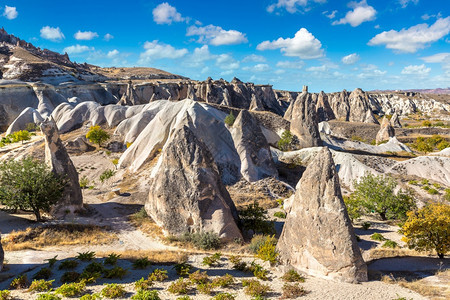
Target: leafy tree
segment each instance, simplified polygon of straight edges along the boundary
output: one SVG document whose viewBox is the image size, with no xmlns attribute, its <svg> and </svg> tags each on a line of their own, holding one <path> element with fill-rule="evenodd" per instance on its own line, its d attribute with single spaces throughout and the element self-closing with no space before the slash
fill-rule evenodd
<svg viewBox="0 0 450 300">
<path fill-rule="evenodd" d="M 248 230 L 253 230 L 254 233 L 259 233 L 270 234 L 275 233 L 274 226 L 274 222 L 268 221 L 267 212 L 264 208 L 259 206 L 259 204 L 255 201 L 254 203 L 249 205 L 243 210 L 239 211 L 239 216 L 243 224 L 243 227 Z"/>
<path fill-rule="evenodd" d="M 98 125 L 94 126 L 91 126 L 89 131 L 86 135 L 86 138 L 93 143 L 95 143 L 99 145 L 99 147 L 100 147 L 102 143 L 107 141 L 110 137 L 110 135 Z"/>
<path fill-rule="evenodd" d="M 22 142 L 22 144 L 26 141 L 31 139 L 31 135 L 29 131 L 25 130 L 19 130 L 21 131 L 14 132 L 12 135 L 12 141 L 15 142 Z"/>
<path fill-rule="evenodd" d="M 438 257 L 442 259 L 447 252 L 450 251 L 450 205 L 442 203 L 431 203 L 416 212 L 412 211 L 408 213 L 408 218 L 404 224 L 402 230 L 404 235 L 403 239 L 407 244 L 409 248 L 421 251 L 426 250 L 436 250 Z"/>
<path fill-rule="evenodd" d="M 293 137 L 292 133 L 288 130 L 285 130 L 282 134 L 281 138 L 278 142 L 278 148 L 283 151 L 286 151 L 291 150 L 293 141 Z"/>
<path fill-rule="evenodd" d="M 41 210 L 48 212 L 51 208 L 61 197 L 67 180 L 56 175 L 42 162 L 29 157 L 19 161 L 10 161 L 0 164 L 0 203 L 14 209 L 32 210 L 36 217 L 36 221 L 41 221 Z"/>
<path fill-rule="evenodd" d="M 401 189 L 396 193 L 394 192 L 397 185 L 395 179 L 389 176 L 376 176 L 370 173 L 368 173 L 359 180 L 354 182 L 355 191 L 350 195 L 350 199 L 346 202 L 351 204 L 348 210 L 352 212 L 359 212 L 354 214 L 368 214 L 374 212 L 379 214 L 382 220 L 393 219 L 406 219 L 406 213 L 416 207 L 411 191 L 404 191 Z"/>
<path fill-rule="evenodd" d="M 235 120 L 235 115 L 234 117 L 233 112 L 230 112 L 230 114 L 226 116 L 225 121 L 224 119 L 225 124 L 229 125 L 227 126 L 232 126 L 234 124 Z"/>
</svg>

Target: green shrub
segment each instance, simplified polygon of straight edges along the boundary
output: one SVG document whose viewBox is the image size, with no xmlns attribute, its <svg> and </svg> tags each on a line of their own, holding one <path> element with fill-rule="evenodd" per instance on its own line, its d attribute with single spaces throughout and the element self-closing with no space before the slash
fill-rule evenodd
<svg viewBox="0 0 450 300">
<path fill-rule="evenodd" d="M 125 296 L 126 292 L 123 286 L 118 284 L 106 284 L 104 288 L 102 289 L 101 294 L 104 297 L 112 299 L 115 298 L 122 298 Z"/>
<path fill-rule="evenodd" d="M 51 290 L 52 286 L 52 285 L 55 280 L 45 281 L 47 280 L 41 279 L 39 280 L 33 280 L 28 290 L 30 292 L 45 292 Z"/>
<path fill-rule="evenodd" d="M 179 296 L 181 297 L 177 297 L 176 300 L 190 300 L 192 299 L 188 296 Z"/>
<path fill-rule="evenodd" d="M 155 269 L 148 277 L 149 280 L 153 281 L 157 281 L 162 282 L 167 279 L 168 279 L 167 270 L 159 269 Z"/>
<path fill-rule="evenodd" d="M 68 283 L 77 282 L 80 278 L 80 273 L 72 271 L 67 271 L 69 272 L 66 272 L 61 276 L 60 281 L 63 283 Z"/>
<path fill-rule="evenodd" d="M 16 132 L 15 132 L 11 134 L 11 138 L 13 143 L 20 142 L 24 143 L 23 142 L 31 139 L 31 133 L 26 130 L 21 130 Z"/>
<path fill-rule="evenodd" d="M 82 253 L 78 253 L 78 256 L 75 258 L 82 261 L 91 261 L 95 258 L 96 254 L 95 252 L 84 252 Z"/>
<path fill-rule="evenodd" d="M 146 257 L 144 257 L 142 258 L 136 259 L 133 263 L 133 268 L 136 269 L 145 269 L 152 264 L 150 260 Z"/>
<path fill-rule="evenodd" d="M 111 253 L 111 254 L 107 255 L 109 256 L 105 258 L 104 263 L 106 265 L 114 265 L 116 264 L 118 260 L 121 256 L 120 254 Z"/>
<path fill-rule="evenodd" d="M 418 181 L 414 180 L 410 180 L 408 183 L 408 184 L 413 185 L 418 185 Z"/>
<path fill-rule="evenodd" d="M 41 268 L 33 277 L 33 279 L 37 279 L 38 280 L 43 279 L 48 280 L 52 274 L 51 270 L 48 268 Z"/>
<path fill-rule="evenodd" d="M 153 284 L 153 282 L 151 280 L 142 278 L 141 279 L 135 282 L 135 290 L 139 291 L 140 290 L 149 290 Z"/>
<path fill-rule="evenodd" d="M 270 243 L 275 244 L 277 243 L 277 239 L 272 236 L 260 235 L 255 235 L 252 239 L 248 247 L 249 251 L 252 253 L 257 254 L 259 250 L 266 242 L 266 241 L 270 241 Z"/>
<path fill-rule="evenodd" d="M 216 294 L 212 299 L 215 300 L 234 300 L 236 299 L 235 296 L 229 293 L 220 293 Z"/>
<path fill-rule="evenodd" d="M 207 256 L 203 258 L 202 264 L 211 267 L 215 267 L 219 266 L 219 262 L 221 257 L 221 253 L 217 252 L 219 253 L 216 253 L 211 256 Z"/>
<path fill-rule="evenodd" d="M 253 297 L 262 297 L 266 296 L 267 293 L 271 291 L 270 287 L 267 285 L 262 284 L 257 280 L 252 279 L 250 280 L 243 280 L 242 283 L 244 287 L 244 293 Z"/>
<path fill-rule="evenodd" d="M 122 279 L 128 272 L 127 270 L 122 268 L 123 267 L 115 267 L 113 268 L 104 270 L 104 278 L 112 279 L 117 278 L 118 278 Z"/>
<path fill-rule="evenodd" d="M 230 259 L 230 261 L 233 265 L 233 269 L 235 269 L 241 271 L 246 271 L 247 269 L 247 264 L 246 262 L 242 262 L 242 259 L 238 256 L 231 256 Z"/>
<path fill-rule="evenodd" d="M 46 293 L 42 294 L 39 294 L 36 299 L 37 300 L 61 300 L 61 297 L 58 296 L 53 293 Z"/>
<path fill-rule="evenodd" d="M 362 224 L 362 228 L 365 230 L 367 230 L 371 227 L 371 223 L 369 222 L 365 222 Z"/>
<path fill-rule="evenodd" d="M 104 268 L 103 264 L 102 264 L 98 262 L 93 262 L 86 266 L 83 272 L 90 273 L 101 273 L 103 272 L 105 268 Z"/>
<path fill-rule="evenodd" d="M 7 290 L 0 290 L 0 300 L 12 300 L 13 298 L 11 296 L 11 292 Z"/>
<path fill-rule="evenodd" d="M 102 277 L 102 273 L 100 272 L 91 272 L 83 271 L 80 275 L 79 280 L 83 280 L 87 284 L 95 283 L 97 280 L 98 279 Z"/>
<path fill-rule="evenodd" d="M 285 283 L 282 288 L 282 299 L 287 299 L 296 298 L 307 294 L 307 293 L 302 286 L 301 288 L 298 283 L 296 284 L 289 284 Z"/>
<path fill-rule="evenodd" d="M 291 269 L 285 273 L 282 277 L 282 280 L 286 282 L 305 282 L 305 278 L 298 273 L 298 272 L 293 269 Z"/>
<path fill-rule="evenodd" d="M 229 274 L 225 274 L 225 275 L 218 277 L 214 278 L 212 282 L 212 286 L 214 287 L 218 287 L 225 288 L 232 286 L 235 282 L 235 280 L 233 276 Z"/>
<path fill-rule="evenodd" d="M 38 124 L 34 123 L 27 123 L 26 126 L 25 130 L 30 132 L 34 132 L 38 130 L 40 130 L 40 128 Z"/>
<path fill-rule="evenodd" d="M 439 194 L 438 190 L 437 190 L 433 188 L 429 188 L 427 192 L 432 195 L 434 195 Z"/>
<path fill-rule="evenodd" d="M 394 241 L 390 240 L 386 240 L 382 246 L 382 247 L 387 248 L 393 248 L 393 249 L 398 247 L 398 243 L 397 243 Z"/>
<path fill-rule="evenodd" d="M 190 282 L 181 278 L 180 278 L 169 286 L 167 290 L 171 293 L 174 294 L 187 294 L 189 291 L 190 286 Z"/>
<path fill-rule="evenodd" d="M 188 276 L 193 267 L 189 264 L 185 262 L 183 262 L 181 263 L 175 264 L 173 267 L 178 275 L 181 276 Z"/>
<path fill-rule="evenodd" d="M 437 183 L 433 183 L 433 185 L 436 189 L 440 189 L 441 187 L 441 185 Z"/>
<path fill-rule="evenodd" d="M 136 294 L 131 297 L 132 300 L 160 300 L 159 294 L 158 291 L 154 290 L 139 290 Z"/>
<path fill-rule="evenodd" d="M 375 233 L 371 235 L 371 239 L 373 240 L 380 241 L 385 241 L 386 239 L 382 234 L 378 233 Z"/>
<path fill-rule="evenodd" d="M 210 295 L 212 292 L 212 288 L 213 290 L 212 284 L 209 282 L 205 282 L 207 283 L 199 283 L 197 286 L 197 290 L 202 294 Z"/>
<path fill-rule="evenodd" d="M 227 124 L 229 126 L 233 126 L 233 125 L 235 121 L 235 117 L 231 111 L 230 114 L 226 116 L 224 121 L 226 125 Z"/>
<path fill-rule="evenodd" d="M 97 125 L 95 126 L 91 126 L 89 131 L 86 135 L 86 137 L 90 142 L 98 144 L 100 147 L 102 143 L 107 141 L 110 137 L 110 135 L 99 126 Z"/>
<path fill-rule="evenodd" d="M 85 189 L 89 187 L 89 183 L 90 183 L 89 179 L 85 176 L 82 176 L 79 181 L 80 187 L 81 189 Z"/>
<path fill-rule="evenodd" d="M 13 290 L 14 289 L 23 289 L 27 288 L 28 284 L 29 284 L 28 279 L 26 273 L 25 275 L 21 275 L 13 279 L 11 283 L 10 284 L 9 289 Z"/>
<path fill-rule="evenodd" d="M 78 266 L 78 262 L 74 260 L 65 260 L 67 261 L 62 261 L 59 266 L 59 270 L 69 270 L 74 269 Z"/>
<path fill-rule="evenodd" d="M 239 212 L 239 216 L 242 222 L 244 229 L 248 230 L 252 230 L 254 233 L 275 234 L 274 223 L 268 220 L 267 214 L 267 210 L 259 206 L 259 204 L 255 201 L 254 203 L 249 205 L 244 209 Z"/>
<path fill-rule="evenodd" d="M 286 217 L 286 213 L 282 211 L 278 211 L 274 213 L 274 217 L 281 218 L 281 219 L 285 219 Z"/>
<path fill-rule="evenodd" d="M 450 201 L 450 188 L 446 188 L 448 189 L 445 189 L 445 193 L 444 198 L 446 201 Z"/>
<path fill-rule="evenodd" d="M 71 297 L 80 296 L 85 290 L 86 286 L 85 282 L 80 282 L 78 283 L 66 283 L 56 289 L 55 293 L 62 295 L 64 297 Z"/>
<path fill-rule="evenodd" d="M 255 277 L 261 280 L 268 280 L 268 277 L 269 271 L 265 269 L 254 261 L 250 264 L 249 271 L 251 271 Z"/>
<path fill-rule="evenodd" d="M 197 270 L 196 272 L 189 274 L 189 280 L 194 284 L 198 284 L 205 283 L 209 282 L 209 276 L 208 276 L 206 271 L 202 272 L 199 271 L 201 270 Z"/>
<path fill-rule="evenodd" d="M 96 293 L 92 294 L 86 294 L 81 297 L 80 300 L 97 300 L 101 299 L 101 298 L 100 294 Z"/>
<path fill-rule="evenodd" d="M 54 256 L 54 257 L 50 259 L 46 259 L 43 261 L 47 261 L 49 264 L 49 268 L 52 268 L 56 263 L 57 261 L 58 263 L 57 257 L 58 255 Z"/>
<path fill-rule="evenodd" d="M 196 247 L 200 249 L 207 250 L 214 250 L 220 248 L 220 239 L 218 235 L 216 233 L 212 232 L 206 232 L 202 233 L 195 233 L 191 235 L 191 240 L 195 246 Z"/>
<path fill-rule="evenodd" d="M 294 137 L 290 131 L 289 130 L 285 130 L 282 134 L 281 138 L 280 139 L 277 144 L 279 149 L 283 151 L 287 151 L 292 150 Z"/>
<path fill-rule="evenodd" d="M 108 169 L 104 171 L 100 176 L 100 180 L 102 183 L 108 179 L 114 176 L 116 172 L 116 171 L 112 169 Z"/>
<path fill-rule="evenodd" d="M 277 262 L 277 258 L 279 254 L 277 250 L 276 249 L 276 240 L 274 236 L 266 236 L 264 243 L 261 245 L 257 252 L 257 257 L 264 261 L 268 261 L 272 265 L 276 263 Z"/>
</svg>

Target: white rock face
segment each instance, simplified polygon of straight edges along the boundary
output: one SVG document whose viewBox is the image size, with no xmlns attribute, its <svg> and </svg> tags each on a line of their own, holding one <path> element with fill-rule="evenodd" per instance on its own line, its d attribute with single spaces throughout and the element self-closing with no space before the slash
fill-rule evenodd
<svg viewBox="0 0 450 300">
<path fill-rule="evenodd" d="M 30 107 L 28 107 L 18 116 L 8 128 L 6 132 L 6 136 L 7 135 L 20 130 L 24 130 L 29 123 L 39 124 L 44 120 L 40 114 L 37 110 Z"/>
<path fill-rule="evenodd" d="M 370 145 L 362 142 L 354 141 L 339 139 L 333 138 L 335 137 L 325 135 L 321 137 L 325 145 L 335 150 L 356 150 L 363 151 L 368 153 L 377 154 L 389 152 L 400 152 L 404 151 L 412 153 L 412 151 L 409 147 L 402 143 L 398 141 L 396 137 L 389 138 L 388 142 L 383 144 L 377 145 Z"/>
</svg>

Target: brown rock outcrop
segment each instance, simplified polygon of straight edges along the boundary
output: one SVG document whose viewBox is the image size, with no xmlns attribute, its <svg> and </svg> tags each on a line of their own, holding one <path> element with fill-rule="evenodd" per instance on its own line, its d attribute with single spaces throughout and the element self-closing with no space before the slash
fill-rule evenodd
<svg viewBox="0 0 450 300">
<path fill-rule="evenodd" d="M 4 262 L 4 252 L 1 241 L 1 234 L 0 237 L 0 272 L 2 271 Z"/>
<path fill-rule="evenodd" d="M 367 281 L 367 267 L 363 260 L 342 198 L 338 176 L 331 153 L 327 148 L 323 148 L 309 165 L 297 185 L 295 195 L 276 249 L 280 252 L 280 261 L 284 264 L 288 265 L 315 276 L 331 278 L 338 281 L 351 282 Z"/>
<path fill-rule="evenodd" d="M 297 99 L 294 103 L 292 103 L 290 131 L 294 134 L 299 138 L 299 146 L 303 148 L 321 146 L 322 144 L 318 128 L 317 118 L 315 106 L 311 93 L 302 93 Z"/>
<path fill-rule="evenodd" d="M 385 116 L 382 121 L 380 130 L 378 132 L 376 138 L 376 143 L 378 144 L 384 141 L 388 141 L 390 138 L 395 136 L 395 131 L 393 127 L 391 125 L 389 119 Z"/>
<path fill-rule="evenodd" d="M 390 125 L 394 128 L 402 128 L 398 114 L 395 112 L 392 116 L 390 120 Z"/>
</svg>

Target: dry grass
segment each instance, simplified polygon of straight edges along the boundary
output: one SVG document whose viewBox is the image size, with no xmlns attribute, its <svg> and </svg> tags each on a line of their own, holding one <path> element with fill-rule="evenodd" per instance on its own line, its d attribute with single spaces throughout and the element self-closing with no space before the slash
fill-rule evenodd
<svg viewBox="0 0 450 300">
<path fill-rule="evenodd" d="M 16 251 L 26 249 L 41 249 L 49 246 L 62 245 L 76 245 L 85 244 L 95 245 L 112 243 L 113 241 L 117 240 L 117 236 L 113 233 L 107 230 L 107 228 L 93 225 L 69 224 L 63 224 L 59 225 L 54 225 L 32 228 L 30 227 L 23 231 L 14 231 L 2 241 L 4 249 L 8 251 Z"/>
<path fill-rule="evenodd" d="M 106 257 L 110 254 L 113 253 L 121 255 L 121 259 L 135 260 L 141 258 L 146 257 L 154 264 L 174 264 L 184 262 L 186 262 L 188 258 L 188 252 L 174 251 L 165 250 L 163 251 L 139 250 L 125 250 L 127 251 L 111 252 L 103 252 L 97 253 L 97 257 Z"/>
<path fill-rule="evenodd" d="M 398 257 L 411 256 L 421 256 L 430 255 L 433 253 L 429 252 L 420 252 L 413 250 L 412 250 L 405 248 L 398 248 L 394 249 L 384 248 L 374 248 L 367 251 L 365 251 L 363 255 L 366 262 L 373 260 L 384 258 Z"/>
<path fill-rule="evenodd" d="M 165 239 L 162 229 L 153 221 L 151 217 L 147 215 L 143 207 L 141 210 L 134 214 L 129 217 L 130 221 L 133 225 L 144 233 L 149 236 L 161 238 L 159 239 L 163 240 Z"/>
</svg>

